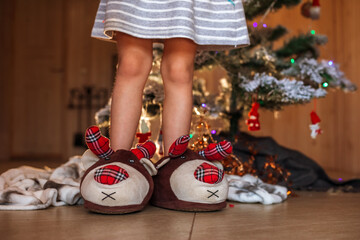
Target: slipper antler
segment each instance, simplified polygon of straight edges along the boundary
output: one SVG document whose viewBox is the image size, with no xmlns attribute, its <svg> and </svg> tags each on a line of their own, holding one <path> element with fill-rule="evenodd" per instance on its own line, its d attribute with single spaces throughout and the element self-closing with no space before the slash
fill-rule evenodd
<svg viewBox="0 0 360 240">
<path fill-rule="evenodd" d="M 225 140 L 217 144 L 215 143 L 210 143 L 207 148 L 198 152 L 198 154 L 204 157 L 208 160 L 216 161 L 217 160 L 221 160 L 225 158 L 232 153 L 232 146 L 230 142 Z"/>
<path fill-rule="evenodd" d="M 96 126 L 91 126 L 86 130 L 85 137 L 86 143 L 89 149 L 96 155 L 101 158 L 106 158 L 110 156 L 114 151 L 110 147 L 110 143 L 109 139 L 101 135 L 100 129 Z"/>
<path fill-rule="evenodd" d="M 149 140 L 142 144 L 138 144 L 136 148 L 129 150 L 136 155 L 139 160 L 143 158 L 145 158 L 149 159 L 153 156 L 156 151 L 156 146 L 153 142 Z"/>
<path fill-rule="evenodd" d="M 188 135 L 183 135 L 174 142 L 169 149 L 169 156 L 172 157 L 176 157 L 181 155 L 186 151 L 188 144 L 190 140 L 190 136 Z"/>
</svg>

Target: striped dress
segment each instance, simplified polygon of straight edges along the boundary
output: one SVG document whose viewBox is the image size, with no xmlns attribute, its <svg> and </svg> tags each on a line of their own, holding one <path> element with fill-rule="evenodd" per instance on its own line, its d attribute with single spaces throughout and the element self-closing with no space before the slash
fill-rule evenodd
<svg viewBox="0 0 360 240">
<path fill-rule="evenodd" d="M 96 16 L 95 22 L 92 31 L 92 37 L 108 40 L 114 40 L 115 35 L 114 32 L 119 31 L 139 38 L 152 39 L 156 42 L 161 42 L 165 39 L 174 38 L 187 38 L 192 40 L 197 43 L 199 50 L 221 50 L 247 46 L 249 43 L 249 39 L 245 16 L 241 0 L 101 0 Z"/>
</svg>

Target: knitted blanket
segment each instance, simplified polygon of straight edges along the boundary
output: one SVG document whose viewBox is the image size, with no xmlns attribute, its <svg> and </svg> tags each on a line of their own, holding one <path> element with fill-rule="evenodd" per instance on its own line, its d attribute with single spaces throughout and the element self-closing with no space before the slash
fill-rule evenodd
<svg viewBox="0 0 360 240">
<path fill-rule="evenodd" d="M 74 205 L 83 204 L 79 188 L 81 178 L 84 172 L 81 162 L 81 156 L 74 156 L 69 159 L 69 161 L 55 169 L 46 168 L 42 169 L 25 166 L 8 170 L 0 175 L 0 210 L 29 210 L 44 209 L 53 206 Z M 287 188 L 280 186 L 265 184 L 259 179 L 250 175 L 246 175 L 242 177 L 238 176 L 227 175 L 225 176 L 229 183 L 229 189 L 228 200 L 246 203 L 253 203 L 258 202 L 264 204 L 280 203 L 287 198 Z"/>
</svg>

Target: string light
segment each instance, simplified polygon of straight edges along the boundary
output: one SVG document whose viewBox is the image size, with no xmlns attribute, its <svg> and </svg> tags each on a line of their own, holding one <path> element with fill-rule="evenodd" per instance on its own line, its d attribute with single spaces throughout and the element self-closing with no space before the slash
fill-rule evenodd
<svg viewBox="0 0 360 240">
<path fill-rule="evenodd" d="M 265 28 L 268 26 L 264 23 L 263 26 Z"/>
<path fill-rule="evenodd" d="M 295 62 L 295 61 L 292 57 L 291 62 L 293 65 Z"/>
<path fill-rule="evenodd" d="M 329 60 L 331 61 L 328 61 L 328 65 L 331 66 L 333 65 L 333 61 Z"/>
<path fill-rule="evenodd" d="M 253 26 L 255 29 L 258 25 L 258 23 L 256 22 L 255 23 L 254 21 Z"/>
<path fill-rule="evenodd" d="M 325 82 L 321 85 L 325 88 L 328 87 L 329 83 L 328 85 L 328 82 Z"/>
<path fill-rule="evenodd" d="M 211 134 L 214 134 L 212 135 L 216 134 L 216 130 L 211 130 Z"/>
<path fill-rule="evenodd" d="M 314 35 L 315 35 L 316 31 L 315 33 L 315 30 L 311 30 L 311 34 Z"/>
</svg>

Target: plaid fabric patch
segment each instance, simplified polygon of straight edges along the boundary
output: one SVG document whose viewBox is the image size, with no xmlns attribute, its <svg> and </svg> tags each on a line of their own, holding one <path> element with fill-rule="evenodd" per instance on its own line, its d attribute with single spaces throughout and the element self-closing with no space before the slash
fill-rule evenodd
<svg viewBox="0 0 360 240">
<path fill-rule="evenodd" d="M 221 182 L 223 178 L 224 174 L 223 170 L 217 168 L 216 166 L 208 164 L 209 163 L 204 162 L 204 163 L 197 167 L 197 168 L 194 173 L 195 178 L 200 181 L 211 184 L 216 184 Z"/>
<path fill-rule="evenodd" d="M 96 155 L 101 158 L 105 158 L 108 157 L 114 152 L 110 147 L 109 139 L 101 135 L 99 128 L 96 126 L 92 126 L 87 129 L 85 135 L 86 143 L 89 149 Z"/>
<path fill-rule="evenodd" d="M 154 154 L 156 150 L 156 145 L 150 140 L 142 144 L 138 144 L 136 148 L 134 149 L 129 150 L 136 155 L 139 160 L 142 158 L 145 158 L 150 159 Z"/>
<path fill-rule="evenodd" d="M 188 144 L 188 143 L 190 140 L 190 136 L 188 135 L 184 135 L 179 138 L 173 143 L 169 149 L 169 156 L 172 157 L 176 157 L 181 155 L 186 151 Z"/>
<path fill-rule="evenodd" d="M 223 141 L 217 144 L 213 143 L 209 144 L 207 148 L 198 152 L 198 154 L 204 157 L 209 160 L 221 160 L 227 157 L 232 151 L 232 146 L 230 142 L 228 141 Z"/>
<path fill-rule="evenodd" d="M 116 165 L 107 165 L 107 166 L 100 168 L 95 171 L 94 179 L 99 183 L 108 185 L 112 185 L 120 182 L 127 179 L 129 175 L 126 170 Z"/>
</svg>

